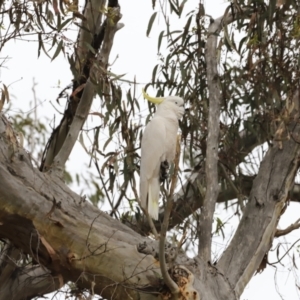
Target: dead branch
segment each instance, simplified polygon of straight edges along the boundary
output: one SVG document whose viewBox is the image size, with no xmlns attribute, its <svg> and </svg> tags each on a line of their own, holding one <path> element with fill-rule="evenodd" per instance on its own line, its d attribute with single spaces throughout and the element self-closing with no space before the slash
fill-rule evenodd
<svg viewBox="0 0 300 300">
<path fill-rule="evenodd" d="M 179 168 L 180 148 L 180 136 L 177 136 L 176 151 L 174 162 L 175 166 L 173 175 L 171 181 L 171 185 L 170 192 L 167 198 L 167 202 L 165 212 L 164 219 L 161 230 L 160 234 L 159 249 L 159 258 L 161 271 L 164 281 L 169 288 L 172 294 L 176 297 L 178 297 L 179 289 L 177 284 L 173 280 L 170 276 L 168 272 L 165 257 L 165 243 L 169 220 L 172 209 L 173 203 L 173 196 L 176 185 Z"/>
<path fill-rule="evenodd" d="M 300 228 L 300 219 L 298 219 L 298 220 L 286 228 L 282 230 L 281 229 L 277 229 L 274 237 L 279 237 L 285 235 L 286 235 L 295 230 Z"/>
</svg>

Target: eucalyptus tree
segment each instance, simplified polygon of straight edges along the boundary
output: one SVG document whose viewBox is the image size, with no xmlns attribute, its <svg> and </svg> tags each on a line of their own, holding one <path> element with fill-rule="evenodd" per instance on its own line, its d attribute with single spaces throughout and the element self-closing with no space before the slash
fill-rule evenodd
<svg viewBox="0 0 300 300">
<path fill-rule="evenodd" d="M 299 51 L 300 23 L 298 3 L 292 0 L 280 1 L 244 0 L 230 2 L 222 15 L 217 20 L 206 14 L 202 0 L 188 13 L 185 7 L 190 1 L 152 1 L 154 12 L 145 31 L 149 35 L 159 11 L 165 21 L 165 27 L 158 36 L 159 62 L 153 69 L 151 82 L 145 85 L 154 87 L 158 96 L 177 95 L 185 99 L 188 105 L 180 125 L 182 134 L 174 165 L 170 167 L 170 183 L 161 185 L 161 204 L 158 221 L 151 220 L 139 205 L 138 185 L 140 156 L 139 152 L 143 123 L 137 125 L 134 119 L 140 108 L 136 82 L 131 83 L 110 69 L 109 58 L 115 35 L 122 27 L 119 1 L 85 1 L 84 7 L 74 1 L 1 2 L 1 50 L 11 39 L 29 34 L 37 37 L 38 56 L 43 53 L 53 59 L 63 53 L 67 57 L 73 77 L 72 84 L 58 96 L 68 99 L 60 124 L 53 129 L 37 167 L 24 147 L 24 139 L 28 139 L 28 133 L 19 134 L 16 129 L 20 124 L 20 120 L 8 121 L 3 106 L 9 99 L 9 88 L 4 84 L 2 88 L 0 134 L 0 229 L 1 245 L 0 268 L 0 299 L 29 299 L 55 291 L 68 284 L 67 291 L 77 297 L 101 297 L 105 299 L 186 299 L 238 299 L 256 271 L 263 271 L 268 261 L 267 257 L 274 240 L 300 227 L 298 220 L 284 230 L 277 230 L 277 226 L 290 201 L 298 201 L 299 187 L 295 180 L 299 165 Z M 77 195 L 65 183 L 65 164 L 77 139 L 84 145 L 88 142 L 86 137 L 90 137 L 90 146 L 86 148 L 98 180 L 96 197 L 92 199 Z M 217 203 L 231 204 L 241 217 L 233 237 L 216 260 L 212 255 L 213 223 L 222 231 L 223 221 L 214 217 Z M 94 113 L 101 119 L 101 125 L 89 129 L 89 135 L 82 130 L 96 96 L 101 101 L 101 112 Z M 63 34 L 70 25 L 78 27 L 78 36 L 74 44 L 70 44 Z M 103 212 L 96 206 L 100 198 L 110 206 L 109 214 Z M 176 28 L 175 18 L 187 18 L 183 28 Z M 262 159 L 254 157 L 260 147 L 264 152 Z M 187 256 L 187 251 L 197 249 L 194 257 Z M 118 82 L 129 83 L 125 91 Z M 111 147 L 117 138 L 120 147 Z M 51 51 L 45 45 L 51 40 Z M 155 109 L 149 105 L 150 116 Z M 66 51 L 72 46 L 73 52 Z"/>
</svg>

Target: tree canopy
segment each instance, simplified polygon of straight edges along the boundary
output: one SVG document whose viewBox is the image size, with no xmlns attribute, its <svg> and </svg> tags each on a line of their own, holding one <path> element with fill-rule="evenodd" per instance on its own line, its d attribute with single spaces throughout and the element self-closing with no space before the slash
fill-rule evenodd
<svg viewBox="0 0 300 300">
<path fill-rule="evenodd" d="M 72 82 L 57 94 L 57 104 L 66 103 L 63 111 L 50 122 L 39 119 L 36 110 L 39 101 L 34 97 L 33 109 L 26 113 L 20 111 L 10 116 L 11 96 L 9 83 L 2 79 L 0 112 L 0 299 L 31 299 L 61 289 L 78 299 L 158 299 L 239 299 L 254 274 L 263 272 L 270 263 L 268 256 L 276 244 L 278 261 L 271 265 L 280 264 L 286 255 L 291 255 L 292 268 L 297 268 L 295 253 L 298 241 L 283 250 L 278 240 L 300 227 L 300 219 L 291 221 L 291 225 L 283 230 L 277 224 L 293 202 L 299 202 L 299 185 L 297 181 L 300 149 L 299 100 L 299 50 L 300 24 L 299 3 L 294 0 L 265 1 L 261 0 L 231 1 L 217 19 L 206 13 L 203 1 L 152 0 L 153 11 L 144 34 L 149 37 L 159 17 L 161 30 L 157 37 L 157 62 L 147 83 L 116 73 L 111 55 L 118 33 L 122 28 L 122 3 L 116 0 L 56 1 L 0 1 L 1 30 L 0 49 L 19 39 L 32 41 L 38 57 L 47 56 L 50 63 L 63 56 L 72 72 Z M 140 206 L 139 192 L 140 144 L 144 127 L 156 109 L 154 105 L 144 106 L 141 95 L 142 88 L 157 92 L 156 96 L 178 95 L 186 100 L 185 114 L 180 121 L 180 138 L 176 159 L 170 169 L 169 180 L 161 185 L 159 220 L 154 222 Z M 66 169 L 66 163 L 77 140 L 89 159 L 89 170 L 75 174 Z M 227 220 L 232 217 L 238 218 L 238 225 L 231 239 L 226 230 Z M 213 240 L 219 234 L 228 244 L 219 252 L 214 254 Z M 75 184 L 88 187 L 88 195 L 77 195 L 71 188 Z M 147 118 L 141 118 L 141 112 L 147 109 Z M 90 110 L 96 101 L 99 105 L 97 110 Z M 215 210 L 222 209 L 221 217 Z M 106 212 L 101 211 L 100 203 Z"/>
</svg>

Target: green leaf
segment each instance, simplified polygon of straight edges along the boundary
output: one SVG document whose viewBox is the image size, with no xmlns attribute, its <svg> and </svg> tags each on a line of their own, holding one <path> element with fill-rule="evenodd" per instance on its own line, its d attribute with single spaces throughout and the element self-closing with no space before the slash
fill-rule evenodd
<svg viewBox="0 0 300 300">
<path fill-rule="evenodd" d="M 57 44 L 57 34 L 55 34 L 53 38 L 51 48 L 48 50 L 51 51 L 51 50 L 54 46 L 55 45 Z"/>
<path fill-rule="evenodd" d="M 238 51 L 239 54 L 241 54 L 241 50 L 243 46 L 248 39 L 248 36 L 243 37 L 240 41 Z"/>
<path fill-rule="evenodd" d="M 184 28 L 183 34 L 182 37 L 182 42 L 184 42 L 189 31 L 190 26 L 193 16 L 192 14 L 188 19 L 188 20 Z"/>
<path fill-rule="evenodd" d="M 188 0 L 183 0 L 179 7 L 179 17 L 180 17 L 184 8 L 184 6 L 187 1 Z"/>
<path fill-rule="evenodd" d="M 132 103 L 133 101 L 131 94 L 131 91 L 130 88 L 126 94 L 126 96 L 128 103 Z"/>
<path fill-rule="evenodd" d="M 152 75 L 152 84 L 156 83 L 155 82 L 157 70 L 159 65 L 156 65 L 153 70 Z"/>
<path fill-rule="evenodd" d="M 88 49 L 89 50 L 94 54 L 96 54 L 96 52 L 94 48 L 87 42 L 84 42 L 85 45 Z"/>
<path fill-rule="evenodd" d="M 160 33 L 158 41 L 158 52 L 159 52 L 162 40 L 164 34 L 164 30 Z"/>
<path fill-rule="evenodd" d="M 108 138 L 110 139 L 107 139 L 103 146 L 103 150 L 104 152 L 108 144 L 112 141 L 113 137 L 113 135 L 112 135 Z"/>
<path fill-rule="evenodd" d="M 38 7 L 38 5 L 34 4 L 34 7 L 36 19 L 38 27 L 44 32 L 44 28 L 42 23 L 41 20 L 40 15 L 43 15 L 39 12 Z"/>
<path fill-rule="evenodd" d="M 224 36 L 225 38 L 224 43 L 225 45 L 229 51 L 232 51 L 233 48 L 231 39 L 230 38 L 228 32 L 228 28 L 225 24 L 224 29 Z"/>
<path fill-rule="evenodd" d="M 148 37 L 151 31 L 152 27 L 153 24 L 157 14 L 157 12 L 156 12 L 154 13 L 153 13 L 149 21 L 147 30 L 146 35 Z"/>
<path fill-rule="evenodd" d="M 39 42 L 38 51 L 38 58 L 40 55 L 40 50 L 42 49 L 46 55 L 50 58 L 50 57 L 47 52 L 44 46 L 44 44 L 42 40 L 42 34 L 40 33 L 38 33 L 38 44 Z"/>
<path fill-rule="evenodd" d="M 73 18 L 69 18 L 62 23 L 60 25 L 57 29 L 59 33 L 71 20 L 72 22 Z"/>
<path fill-rule="evenodd" d="M 111 81 L 119 80 L 127 74 L 126 73 L 119 75 L 114 74 L 112 75 L 113 79 L 112 77 Z"/>
<path fill-rule="evenodd" d="M 3 91 L 5 95 L 6 102 L 8 103 L 10 100 L 8 89 L 6 85 L 4 83 L 3 85 L 3 89 L 4 87 Z"/>
<path fill-rule="evenodd" d="M 172 3 L 172 1 L 169 1 L 169 2 L 171 9 L 171 13 L 173 11 L 178 15 L 179 15 L 179 11 L 178 2 L 177 4 Z M 178 6 L 176 8 L 175 4 L 176 5 Z"/>
<path fill-rule="evenodd" d="M 63 40 L 61 40 L 58 45 L 56 50 L 51 60 L 52 61 L 58 56 L 63 47 Z"/>
<path fill-rule="evenodd" d="M 57 27 L 58 29 L 61 25 L 61 16 L 58 12 L 57 17 Z"/>
<path fill-rule="evenodd" d="M 89 33 L 91 33 L 91 29 L 90 31 L 87 27 L 81 25 L 81 24 L 74 22 L 74 25 L 78 26 L 79 28 Z"/>
<path fill-rule="evenodd" d="M 61 11 L 63 15 L 67 15 L 66 14 L 64 10 L 63 4 L 66 2 L 62 0 L 59 1 L 59 6 Z"/>
<path fill-rule="evenodd" d="M 175 73 L 176 71 L 176 67 L 174 64 L 171 68 L 171 74 L 170 83 L 171 85 L 174 84 Z"/>
<path fill-rule="evenodd" d="M 46 15 L 47 23 L 52 24 L 53 24 L 54 18 L 54 16 L 51 10 L 47 10 L 46 13 Z"/>
</svg>

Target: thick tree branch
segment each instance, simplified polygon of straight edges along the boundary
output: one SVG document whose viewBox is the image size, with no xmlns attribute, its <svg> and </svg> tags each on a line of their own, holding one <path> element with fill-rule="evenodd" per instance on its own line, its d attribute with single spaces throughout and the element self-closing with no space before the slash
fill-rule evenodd
<svg viewBox="0 0 300 300">
<path fill-rule="evenodd" d="M 170 220 L 169 228 L 172 228 L 178 224 L 203 205 L 203 195 L 199 190 L 199 186 L 202 186 L 204 192 L 205 188 L 205 181 L 206 183 L 205 175 L 202 168 L 198 167 L 183 186 L 180 192 L 174 196 L 174 205 Z M 239 133 L 239 137 L 236 138 L 234 144 L 234 149 L 231 147 L 226 147 L 219 155 L 220 159 L 232 168 L 235 169 L 253 149 L 262 144 L 267 140 L 268 136 L 266 126 L 267 128 L 267 121 L 265 121 L 259 117 L 261 126 L 260 134 L 249 133 L 245 130 L 243 130 Z M 256 176 L 246 176 L 241 174 L 234 182 L 235 186 L 241 186 L 241 188 L 243 195 L 248 196 L 251 189 L 253 180 Z M 216 201 L 219 203 L 225 202 L 236 198 L 236 193 L 232 186 L 228 185 L 221 190 Z M 164 210 L 163 207 L 160 211 L 160 217 L 162 218 Z M 300 196 L 300 190 L 294 195 Z M 227 145 L 233 144 L 230 141 Z M 234 153 L 234 159 L 231 158 Z M 223 156 L 227 159 L 224 161 Z"/>
<path fill-rule="evenodd" d="M 222 256 L 218 264 L 219 268 L 227 273 L 230 283 L 235 286 L 235 290 L 238 296 L 241 294 L 244 288 L 260 264 L 266 252 L 268 252 L 275 234 L 278 221 L 286 203 L 289 198 L 289 192 L 294 182 L 295 176 L 299 166 L 300 145 L 298 143 L 300 135 L 300 125 L 297 121 L 298 116 L 298 110 L 293 108 L 297 108 L 299 99 L 296 96 L 294 100 L 295 106 L 284 110 L 286 116 L 285 120 L 289 120 L 289 124 L 284 125 L 285 130 L 281 132 L 282 141 L 274 144 L 268 151 L 261 164 L 260 170 L 254 181 L 247 206 L 241 221 L 235 234 L 229 246 Z M 284 138 L 289 135 L 293 138 Z"/>
<path fill-rule="evenodd" d="M 51 277 L 48 277 L 47 272 L 35 274 L 46 276 L 50 290 L 54 288 L 50 283 L 53 278 L 57 278 L 59 286 L 64 282 L 76 282 L 77 287 L 92 290 L 106 299 L 138 300 L 157 300 L 157 294 L 167 292 L 161 280 L 160 268 L 157 260 L 158 254 L 153 253 L 153 249 L 158 249 L 158 242 L 141 236 L 117 220 L 102 212 L 71 191 L 57 176 L 52 176 L 50 172 L 42 173 L 32 167 L 28 154 L 23 150 L 18 148 L 10 138 L 8 121 L 0 113 L 0 218 L 1 222 L 0 231 L 0 238 L 6 239 L 25 253 L 31 255 L 34 260 L 51 272 Z M 201 294 L 201 300 L 210 300 L 216 298 L 221 300 L 236 299 L 230 287 L 222 274 L 218 273 L 213 274 L 207 265 L 199 259 L 189 259 L 181 252 L 173 262 L 176 280 L 179 284 L 182 291 L 192 291 L 194 296 Z M 217 290 L 206 291 L 207 286 L 213 287 L 218 286 Z M 142 248 L 150 248 L 146 253 Z M 43 293 L 44 289 L 39 289 L 39 293 Z"/>
<path fill-rule="evenodd" d="M 90 49 L 89 45 L 93 47 L 97 54 L 103 41 L 105 30 L 105 26 L 101 26 L 101 23 L 103 15 L 101 11 L 105 4 L 106 0 L 93 0 L 89 1 L 85 1 L 84 17 L 81 25 L 82 29 L 79 30 L 77 41 L 74 51 L 73 57 L 69 57 L 70 68 L 74 75 L 73 84 L 73 90 L 68 102 L 62 119 L 59 125 L 52 132 L 44 151 L 40 167 L 40 170 L 45 172 L 51 168 L 54 158 L 60 150 L 66 138 L 68 131 L 76 112 L 79 101 L 82 95 L 82 90 L 78 91 L 79 87 L 84 85 L 88 79 L 92 63 L 95 59 L 95 54 Z"/>
<path fill-rule="evenodd" d="M 0 217 L 1 221 L 0 232 L 0 238 L 9 239 L 14 246 L 21 248 L 24 252 L 31 255 L 33 259 L 50 270 L 53 276 L 62 277 L 64 282 L 70 281 L 77 282 L 82 287 L 90 289 L 92 282 L 96 283 L 94 291 L 110 299 L 114 292 L 117 299 L 129 299 L 139 293 L 132 289 L 144 288 L 149 285 L 149 280 L 155 286 L 160 284 L 155 272 L 159 271 L 159 267 L 155 264 L 156 260 L 152 257 L 139 254 L 136 249 L 136 245 L 144 240 L 127 227 L 103 213 L 70 190 L 60 179 L 47 173 L 42 173 L 34 169 L 28 161 L 28 154 L 21 149 L 11 156 L 10 143 L 6 135 L 7 129 L 2 115 L 0 122 L 0 181 Z"/>
<path fill-rule="evenodd" d="M 114 8 L 113 18 L 108 22 L 107 21 L 103 44 L 100 52 L 97 58 L 97 63 L 93 65 L 90 72 L 90 76 L 87 81 L 85 85 L 83 93 L 81 99 L 77 108 L 76 113 L 66 138 L 61 149 L 58 153 L 54 159 L 53 163 L 53 167 L 61 173 L 63 172 L 64 166 L 77 140 L 78 135 L 87 117 L 91 107 L 95 93 L 95 83 L 91 82 L 97 79 L 97 84 L 104 85 L 104 79 L 106 76 L 106 71 L 108 63 L 109 56 L 113 43 L 114 35 L 118 29 L 122 28 L 122 24 L 117 24 L 121 17 L 120 10 L 119 8 Z"/>
<path fill-rule="evenodd" d="M 219 77 L 217 68 L 218 64 L 217 53 L 217 47 L 218 35 L 221 29 L 221 24 L 222 18 L 221 18 L 212 22 L 208 30 L 208 37 L 206 45 L 207 77 L 207 81 L 209 93 L 208 131 L 205 168 L 206 180 L 206 191 L 200 216 L 198 232 L 199 241 L 198 254 L 204 261 L 211 261 L 211 245 L 213 216 L 219 191 L 218 174 L 218 163 L 219 135 L 220 129 L 219 125 L 220 113 L 220 107 L 221 95 Z"/>
<path fill-rule="evenodd" d="M 41 266 L 35 266 L 31 267 L 21 267 L 16 269 L 13 276 L 6 278 L 6 280 L 1 282 L 0 296 L 0 300 L 4 300 L 11 299 L 18 300 L 31 299 L 38 296 L 52 292 L 60 288 L 62 281 L 57 277 L 52 276 L 50 271 L 45 268 Z"/>
<path fill-rule="evenodd" d="M 80 99 L 85 100 L 82 96 L 84 89 L 91 73 L 91 69 L 96 63 L 95 53 L 98 53 L 101 46 L 107 49 L 101 51 L 106 52 L 113 40 L 113 35 L 110 36 L 111 40 L 108 44 L 103 45 L 106 30 L 113 32 L 116 32 L 110 29 L 115 27 L 119 29 L 124 25 L 116 23 L 119 16 L 120 17 L 118 1 L 108 1 L 108 15 L 101 26 L 103 15 L 103 8 L 105 5 L 105 0 L 98 1 L 92 0 L 90 1 L 86 1 L 86 6 L 84 10 L 84 16 L 78 36 L 78 40 L 74 51 L 74 55 L 69 58 L 70 68 L 74 75 L 73 84 L 73 90 L 71 95 L 68 99 L 67 107 L 60 123 L 53 131 L 45 148 L 42 159 L 40 169 L 42 171 L 48 171 L 52 166 L 54 158 L 61 149 L 63 144 L 67 138 L 70 127 L 76 114 Z M 102 76 L 105 77 L 107 65 L 102 66 L 100 62 L 99 68 L 102 69 Z M 95 50 L 91 52 L 91 46 Z M 102 59 L 98 57 L 98 63 Z M 99 77 L 97 80 L 93 81 L 99 81 Z"/>
<path fill-rule="evenodd" d="M 18 263 L 22 258 L 20 249 L 16 249 L 9 241 L 3 248 L 0 254 L 0 300 L 12 299 L 17 300 L 29 299 L 43 294 L 52 292 L 58 289 L 62 286 L 62 279 L 56 278 L 51 275 L 51 272 L 44 267 L 38 266 L 19 266 Z"/>
<path fill-rule="evenodd" d="M 171 229 L 183 222 L 184 219 L 188 217 L 194 212 L 202 206 L 204 197 L 197 189 L 202 184 L 204 188 L 204 174 L 197 172 L 188 180 L 179 192 L 174 195 L 174 203 L 171 214 L 168 229 Z M 256 176 L 248 176 L 240 174 L 240 175 L 237 179 L 233 181 L 234 184 L 241 187 L 242 195 L 248 198 L 253 185 L 253 182 Z M 224 203 L 236 199 L 236 192 L 230 184 L 222 187 L 217 199 L 217 203 Z M 142 219 L 137 222 L 125 222 L 125 224 L 134 230 L 144 235 L 152 231 L 151 230 L 147 221 Z M 295 183 L 291 188 L 289 195 L 289 200 L 292 202 L 300 202 L 300 184 Z M 155 223 L 158 233 L 161 229 L 161 225 L 160 221 Z M 161 208 L 159 218 L 161 220 L 165 208 Z"/>
</svg>

